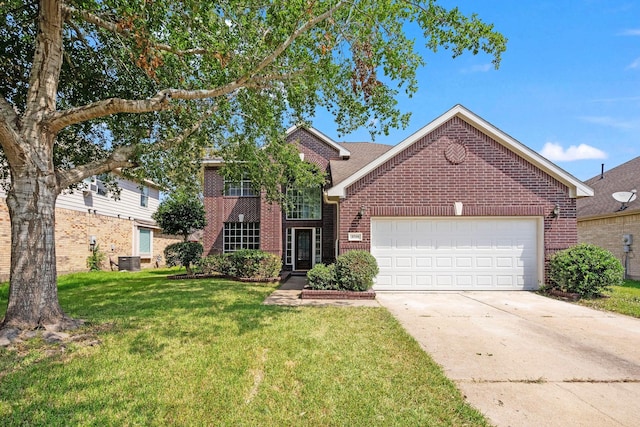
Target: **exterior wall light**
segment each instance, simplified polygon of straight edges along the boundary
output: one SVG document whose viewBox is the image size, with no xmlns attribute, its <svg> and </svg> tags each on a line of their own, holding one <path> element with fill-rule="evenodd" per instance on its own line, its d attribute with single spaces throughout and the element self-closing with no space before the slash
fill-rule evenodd
<svg viewBox="0 0 640 427">
<path fill-rule="evenodd" d="M 557 218 L 558 217 L 560 212 L 560 208 L 559 204 L 556 204 L 553 209 L 551 213 L 551 217 L 553 218 Z"/>
<path fill-rule="evenodd" d="M 362 218 L 366 212 L 366 209 L 364 205 L 361 205 L 357 215 L 358 218 Z"/>
</svg>

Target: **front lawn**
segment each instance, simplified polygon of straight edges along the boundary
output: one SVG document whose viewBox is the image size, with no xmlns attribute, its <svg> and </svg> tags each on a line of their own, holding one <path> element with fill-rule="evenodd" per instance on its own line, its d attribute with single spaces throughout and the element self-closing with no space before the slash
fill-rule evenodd
<svg viewBox="0 0 640 427">
<path fill-rule="evenodd" d="M 626 280 L 623 286 L 614 286 L 611 291 L 605 293 L 606 298 L 582 299 L 578 302 L 582 305 L 602 310 L 611 311 L 631 316 L 640 318 L 640 281 Z"/>
<path fill-rule="evenodd" d="M 164 276 L 168 271 L 153 270 L 136 273 L 106 272 L 69 275 L 59 279 L 60 302 L 70 315 L 88 320 L 88 326 L 74 333 L 76 341 L 63 345 L 50 345 L 35 339 L 11 349 L 0 349 L 0 419 L 3 425 L 222 425 L 245 426 L 270 425 L 334 426 L 411 425 L 488 425 L 480 413 L 466 404 L 452 383 L 384 308 L 279 307 L 262 305 L 262 301 L 277 286 L 241 283 L 216 279 L 169 281 Z M 7 288 L 0 285 L 0 318 L 6 307 Z"/>
</svg>

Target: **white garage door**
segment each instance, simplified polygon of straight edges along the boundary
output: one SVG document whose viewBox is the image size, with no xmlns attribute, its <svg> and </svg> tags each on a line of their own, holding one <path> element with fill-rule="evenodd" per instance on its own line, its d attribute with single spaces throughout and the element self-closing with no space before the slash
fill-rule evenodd
<svg viewBox="0 0 640 427">
<path fill-rule="evenodd" d="M 518 219 L 506 218 L 493 219 L 479 218 L 439 219 L 427 218 L 371 218 L 371 252 L 378 261 L 380 271 L 373 289 L 382 290 L 517 290 L 536 289 L 538 285 L 538 267 L 537 220 L 533 218 Z"/>
</svg>

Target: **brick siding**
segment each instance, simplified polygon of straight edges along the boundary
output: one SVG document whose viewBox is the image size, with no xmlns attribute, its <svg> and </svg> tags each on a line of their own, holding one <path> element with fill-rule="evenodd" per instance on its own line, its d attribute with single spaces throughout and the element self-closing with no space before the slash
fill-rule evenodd
<svg viewBox="0 0 640 427">
<path fill-rule="evenodd" d="M 455 117 L 450 120 L 356 182 L 347 189 L 347 197 L 340 202 L 341 223 L 339 232 L 340 253 L 353 249 L 370 249 L 370 216 L 454 216 L 453 202 L 463 202 L 463 216 L 544 216 L 544 244 L 546 249 L 556 250 L 565 248 L 577 242 L 576 215 L 575 199 L 568 198 L 568 189 L 556 180 L 459 118 Z M 445 152 L 451 143 L 462 144 L 466 150 L 466 158 L 460 164 L 454 164 L 445 158 Z M 363 241 L 356 243 L 346 241 L 348 232 L 363 232 Z M 560 208 L 559 218 L 551 218 L 551 212 L 557 203 Z M 365 213 L 362 218 L 357 217 L 361 207 L 365 206 Z"/>
<path fill-rule="evenodd" d="M 579 219 L 577 225 L 579 243 L 590 243 L 604 248 L 612 252 L 616 258 L 620 260 L 624 266 L 625 256 L 623 249 L 622 238 L 624 234 L 632 234 L 634 239 L 631 247 L 632 251 L 628 255 L 628 276 L 635 280 L 640 280 L 640 256 L 634 253 L 640 252 L 640 212 L 628 215 L 617 215 L 613 217 L 593 219 Z"/>
<path fill-rule="evenodd" d="M 133 244 L 135 225 L 130 220 L 83 212 L 64 209 L 56 209 L 56 228 L 55 232 L 56 246 L 57 272 L 61 274 L 80 271 L 87 271 L 86 258 L 90 255 L 89 236 L 95 236 L 101 251 L 112 258 L 115 263 L 119 256 L 131 256 Z M 3 199 L 0 203 L 0 245 L 2 249 L 0 257 L 0 280 L 8 280 L 10 268 L 10 247 L 11 241 L 9 213 L 5 203 Z M 163 235 L 159 230 L 153 229 L 153 254 L 151 259 L 141 260 L 141 268 L 155 267 L 156 257 L 160 256 L 164 261 L 163 250 L 169 244 L 181 241 L 180 237 Z M 102 268 L 109 269 L 109 263 L 108 258 Z"/>
</svg>

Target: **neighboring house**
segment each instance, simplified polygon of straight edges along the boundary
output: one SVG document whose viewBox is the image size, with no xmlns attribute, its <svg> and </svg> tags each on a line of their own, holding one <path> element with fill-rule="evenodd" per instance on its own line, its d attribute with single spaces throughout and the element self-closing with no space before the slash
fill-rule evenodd
<svg viewBox="0 0 640 427">
<path fill-rule="evenodd" d="M 338 254 L 355 249 L 371 251 L 380 267 L 375 290 L 451 290 L 536 289 L 544 280 L 546 261 L 550 253 L 577 243 L 576 199 L 594 194 L 587 185 L 465 108 L 458 105 L 395 146 L 367 143 L 337 143 L 316 130 L 294 127 L 287 132 L 288 141 L 296 144 L 304 160 L 318 164 L 329 176 L 324 188 L 306 192 L 291 188 L 295 208 L 288 212 L 266 202 L 263 195 L 257 194 L 248 181 L 225 184 L 217 171 L 221 164 L 221 159 L 205 159 L 205 206 L 208 222 L 204 236 L 205 254 L 229 252 L 242 248 L 258 248 L 281 255 L 286 269 L 305 271 L 318 262 L 332 263 Z"/>
<path fill-rule="evenodd" d="M 640 209 L 640 201 L 637 197 L 633 197 L 640 184 L 640 156 L 629 161 L 608 171 L 589 179 L 586 183 L 594 189 L 595 193 L 594 197 L 578 201 L 578 236 L 579 242 L 590 243 L 604 248 L 612 252 L 624 265 L 628 278 L 640 280 L 640 256 L 635 256 L 635 250 L 640 251 Z M 615 192 L 617 197 L 621 201 L 614 199 Z"/>
<path fill-rule="evenodd" d="M 104 183 L 97 178 L 86 180 L 83 184 L 84 189 L 63 192 L 57 199 L 56 208 L 56 242 L 57 270 L 59 274 L 76 271 L 87 271 L 86 259 L 90 254 L 92 241 L 99 245 L 99 249 L 117 263 L 120 256 L 140 256 L 141 267 L 155 266 L 158 259 L 163 264 L 163 250 L 168 244 L 180 241 L 180 237 L 163 235 L 151 216 L 157 209 L 159 204 L 159 189 L 150 182 L 140 184 L 118 177 L 118 184 L 121 189 L 119 200 L 114 200 L 107 192 Z M 0 192 L 0 280 L 7 280 L 9 275 L 10 261 L 10 221 L 4 193 Z M 109 268 L 108 258 L 104 267 Z"/>
</svg>

